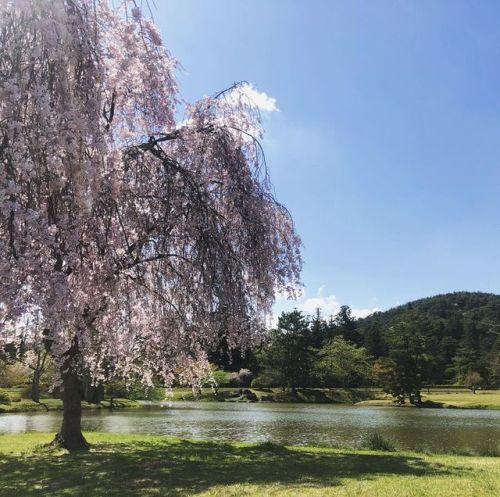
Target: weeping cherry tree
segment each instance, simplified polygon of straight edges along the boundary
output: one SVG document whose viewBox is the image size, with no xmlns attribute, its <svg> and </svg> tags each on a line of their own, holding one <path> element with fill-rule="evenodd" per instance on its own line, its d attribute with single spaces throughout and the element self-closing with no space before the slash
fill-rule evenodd
<svg viewBox="0 0 500 497">
<path fill-rule="evenodd" d="M 64 408 L 62 426 L 54 442 L 71 450 L 88 447 L 81 431 L 81 380 L 88 377 L 95 384 L 117 377 L 150 385 L 159 377 L 168 386 L 175 380 L 194 382 L 206 373 L 206 352 L 224 340 L 230 348 L 248 349 L 260 339 L 277 290 L 292 296 L 298 286 L 301 266 L 300 243 L 288 211 L 274 199 L 259 143 L 261 131 L 259 114 L 241 85 L 189 105 L 180 98 L 175 82 L 176 61 L 166 49 L 154 24 L 132 1 L 80 0 L 0 0 L 0 347 L 16 341 L 19 335 L 36 348 L 47 348 L 56 367 Z M 25 325 L 35 315 L 39 326 L 29 341 Z"/>
</svg>

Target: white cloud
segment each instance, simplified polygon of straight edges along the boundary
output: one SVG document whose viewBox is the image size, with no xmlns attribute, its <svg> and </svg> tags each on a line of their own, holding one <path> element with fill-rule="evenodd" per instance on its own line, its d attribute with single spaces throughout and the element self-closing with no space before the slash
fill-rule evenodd
<svg viewBox="0 0 500 497">
<path fill-rule="evenodd" d="M 332 315 L 337 314 L 342 304 L 334 294 L 323 295 L 324 288 L 323 286 L 318 289 L 316 296 L 306 298 L 305 291 L 302 297 L 296 301 L 291 301 L 287 300 L 282 296 L 278 296 L 273 315 L 271 319 L 273 325 L 277 324 L 277 316 L 283 311 L 289 311 L 296 308 L 307 315 L 314 315 L 319 307 L 322 316 L 327 319 Z M 381 310 L 378 306 L 361 308 L 351 307 L 352 315 L 357 318 L 363 318 Z"/>
<path fill-rule="evenodd" d="M 276 99 L 268 95 L 264 92 L 260 92 L 254 87 L 252 83 L 243 83 L 235 88 L 231 93 L 233 94 L 232 97 L 237 98 L 240 96 L 246 97 L 250 102 L 254 106 L 261 111 L 266 112 L 279 112 Z"/>
<path fill-rule="evenodd" d="M 352 314 L 357 318 L 363 318 L 368 316 L 376 312 L 382 311 L 381 310 L 381 309 L 377 307 L 373 307 L 371 308 L 352 308 Z"/>
<path fill-rule="evenodd" d="M 317 296 L 306 299 L 303 303 L 297 307 L 306 314 L 314 314 L 319 307 L 323 316 L 329 316 L 338 312 L 341 306 L 335 295 L 322 296 L 320 288 Z"/>
</svg>

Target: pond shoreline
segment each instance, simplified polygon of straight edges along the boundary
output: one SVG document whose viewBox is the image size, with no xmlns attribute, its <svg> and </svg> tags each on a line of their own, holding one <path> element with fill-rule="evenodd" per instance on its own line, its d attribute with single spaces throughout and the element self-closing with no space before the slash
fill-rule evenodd
<svg viewBox="0 0 500 497">
<path fill-rule="evenodd" d="M 171 401 L 178 402 L 185 402 L 268 403 L 334 405 L 423 409 L 485 409 L 500 410 L 500 391 L 483 391 L 475 394 L 445 390 L 441 391 L 435 390 L 423 395 L 424 403 L 420 406 L 416 406 L 409 403 L 399 404 L 377 389 L 321 389 L 307 388 L 284 392 L 280 389 L 226 388 L 220 388 L 217 392 L 211 389 L 204 389 L 201 393 L 195 393 L 190 389 L 174 389 L 171 397 L 161 401 L 134 400 L 122 398 L 113 399 L 113 409 L 134 409 L 150 406 L 160 406 Z M 27 399 L 18 398 L 7 404 L 0 404 L 0 414 L 52 411 L 62 410 L 62 400 L 54 398 L 43 398 L 39 404 Z M 110 409 L 110 401 L 107 399 L 98 404 L 82 402 L 82 409 Z"/>
<path fill-rule="evenodd" d="M 28 399 L 22 399 L 15 401 L 13 401 L 9 404 L 0 404 L 0 414 L 9 414 L 35 412 L 63 411 L 62 401 L 59 399 L 50 398 L 48 399 L 43 399 L 38 403 L 32 401 Z M 142 402 L 128 399 L 113 399 L 113 406 L 111 409 L 109 401 L 104 401 L 99 404 L 93 404 L 82 401 L 82 409 L 86 410 L 135 409 L 146 405 Z"/>
<path fill-rule="evenodd" d="M 416 405 L 408 403 L 400 404 L 392 401 L 376 400 L 360 401 L 353 405 L 363 407 L 379 407 L 402 408 L 429 409 L 453 409 L 472 410 L 470 409 L 479 410 L 500 410 L 500 405 L 493 405 L 478 404 L 464 405 L 441 402 L 428 401 L 420 405 Z"/>
<path fill-rule="evenodd" d="M 500 391 L 485 391 L 475 394 L 450 390 L 435 390 L 422 395 L 423 403 L 420 407 L 407 402 L 401 405 L 392 400 L 389 396 L 377 389 L 345 389 L 339 388 L 333 389 L 305 388 L 294 391 L 283 392 L 279 389 L 231 389 L 220 389 L 216 392 L 208 390 L 196 395 L 191 390 L 183 389 L 174 390 L 172 400 L 176 401 L 195 402 L 263 402 L 305 404 L 328 404 L 370 407 L 383 407 L 427 409 L 489 409 L 500 410 Z"/>
<path fill-rule="evenodd" d="M 174 402 L 144 403 L 142 408 L 86 409 L 82 411 L 82 424 L 84 431 L 157 435 L 222 441 L 259 442 L 269 441 L 284 445 L 347 447 L 361 448 L 372 435 L 377 434 L 392 442 L 395 448 L 403 450 L 475 451 L 472 453 L 500 453 L 500 447 L 495 440 L 500 440 L 500 411 L 489 410 L 417 409 L 401 409 L 332 404 L 256 402 L 251 403 L 235 402 Z M 58 431 L 63 413 L 57 409 L 49 412 L 41 411 L 21 413 L 7 413 L 0 415 L 0 434 Z"/>
</svg>

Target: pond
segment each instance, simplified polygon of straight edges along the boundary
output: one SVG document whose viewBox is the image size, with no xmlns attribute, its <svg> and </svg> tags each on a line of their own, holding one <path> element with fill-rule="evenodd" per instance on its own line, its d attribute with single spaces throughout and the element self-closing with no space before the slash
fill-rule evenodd
<svg viewBox="0 0 500 497">
<path fill-rule="evenodd" d="M 104 410 L 86 410 L 83 415 L 83 430 L 156 434 L 179 437 L 218 440 L 261 442 L 266 441 L 290 445 L 337 445 L 362 446 L 368 436 L 376 432 L 392 440 L 400 449 L 414 449 L 475 451 L 498 450 L 500 443 L 500 411 L 488 410 L 419 409 L 345 406 L 333 405 L 259 403 L 251 404 L 191 402 L 174 402 L 163 408 L 156 406 L 137 409 L 108 411 Z M 0 433 L 12 433 L 34 431 L 57 431 L 61 421 L 61 412 L 0 414 Z"/>
</svg>

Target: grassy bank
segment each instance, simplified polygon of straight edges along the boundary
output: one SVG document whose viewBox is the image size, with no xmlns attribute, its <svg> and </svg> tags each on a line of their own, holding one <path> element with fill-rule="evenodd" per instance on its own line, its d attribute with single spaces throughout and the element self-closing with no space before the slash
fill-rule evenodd
<svg viewBox="0 0 500 497">
<path fill-rule="evenodd" d="M 294 392 L 291 391 L 283 392 L 281 388 L 273 388 L 259 389 L 251 388 L 250 391 L 255 394 L 258 401 L 286 402 L 309 403 L 326 403 L 353 404 L 362 400 L 380 398 L 381 392 L 377 389 L 368 388 L 364 389 L 346 389 L 338 388 L 334 389 L 318 388 L 310 388 L 298 389 Z M 239 389 L 233 387 L 231 388 L 219 388 L 217 392 L 209 388 L 203 389 L 201 394 L 195 393 L 190 389 L 185 389 L 177 388 L 173 390 L 173 400 L 182 401 L 246 401 L 245 395 L 239 398 L 233 394 Z"/>
<path fill-rule="evenodd" d="M 395 406 L 392 397 L 375 388 L 341 389 L 342 388 L 328 389 L 316 388 L 298 389 L 294 392 L 285 392 L 277 388 L 267 389 L 250 389 L 258 401 L 293 403 L 317 403 L 340 404 L 364 406 Z M 500 391 L 478 391 L 474 394 L 467 390 L 439 388 L 423 394 L 423 400 L 432 402 L 431 407 L 441 408 L 490 409 L 500 409 Z M 210 388 L 204 388 L 201 393 L 195 393 L 190 389 L 175 388 L 173 392 L 173 401 L 204 401 L 247 402 L 248 398 L 244 395 L 239 397 L 234 393 L 239 389 L 233 388 L 221 388 L 216 392 Z M 46 398 L 42 399 L 40 404 L 19 397 L 19 391 L 6 389 L 13 401 L 9 404 L 0 404 L 0 413 L 54 410 L 62 410 L 62 403 L 60 399 Z M 141 401 L 118 398 L 113 400 L 114 406 L 120 408 L 134 408 L 142 405 Z M 109 408 L 109 398 L 98 405 L 82 402 L 83 409 L 90 409 Z M 406 402 L 403 407 L 415 407 Z"/>
<path fill-rule="evenodd" d="M 258 400 L 278 402 L 327 403 L 344 404 L 352 404 L 368 406 L 393 406 L 394 402 L 391 396 L 376 388 L 359 388 L 347 389 L 337 388 L 333 389 L 317 388 L 298 389 L 294 392 L 284 392 L 276 387 L 267 389 L 250 389 L 256 396 Z M 423 393 L 423 400 L 432 402 L 433 407 L 479 409 L 500 409 L 500 390 L 478 390 L 474 395 L 470 390 L 450 388 L 439 388 Z M 220 388 L 217 393 L 209 388 L 204 388 L 201 394 L 195 393 L 190 389 L 174 389 L 173 400 L 184 401 L 247 401 L 244 396 L 239 398 L 232 395 L 238 389 L 232 388 Z M 414 407 L 407 402 L 404 407 Z"/>
<path fill-rule="evenodd" d="M 50 398 L 42 398 L 39 403 L 34 402 L 30 399 L 21 398 L 21 389 L 15 388 L 3 389 L 4 392 L 7 392 L 11 400 L 10 403 L 0 403 L 0 413 L 11 413 L 22 412 L 63 410 L 62 402 L 60 399 Z M 118 398 L 113 400 L 113 406 L 119 408 L 137 407 L 141 404 L 134 400 Z M 110 407 L 110 401 L 108 399 L 103 401 L 98 405 L 85 402 L 82 402 L 82 408 L 87 409 L 96 409 L 103 408 L 105 409 Z"/>
<path fill-rule="evenodd" d="M 0 414 L 4 413 L 8 413 L 42 411 L 47 411 L 62 410 L 63 408 L 61 399 L 50 399 L 41 399 L 40 403 L 36 403 L 29 399 L 22 399 L 19 401 L 8 404 L 0 404 Z M 136 401 L 128 399 L 113 399 L 113 408 L 125 408 L 140 407 L 140 403 Z M 82 409 L 110 409 L 110 404 L 109 400 L 104 400 L 98 405 L 86 402 L 82 402 Z"/>
<path fill-rule="evenodd" d="M 420 496 L 437 497 L 453 496 L 468 497 L 487 497 L 500 494 L 500 458 L 419 454 L 407 452 L 383 452 L 340 449 L 285 447 L 268 444 L 254 445 L 250 444 L 179 440 L 154 436 L 90 433 L 85 435 L 93 445 L 90 453 L 68 454 L 60 450 L 48 450 L 40 445 L 51 441 L 52 434 L 31 433 L 18 435 L 0 435 L 0 497 L 21 496 L 89 496 L 97 497 L 156 496 L 307 496 L 410 497 Z"/>
<path fill-rule="evenodd" d="M 429 393 L 424 393 L 422 397 L 424 402 L 431 401 L 434 407 L 439 408 L 484 409 L 500 409 L 500 390 L 482 391 L 477 391 L 475 395 L 471 391 L 461 390 L 431 389 Z M 382 396 L 376 399 L 360 401 L 357 405 L 374 406 L 390 406 L 394 404 L 391 398 L 383 398 Z M 403 407 L 414 407 L 407 402 Z"/>
</svg>

